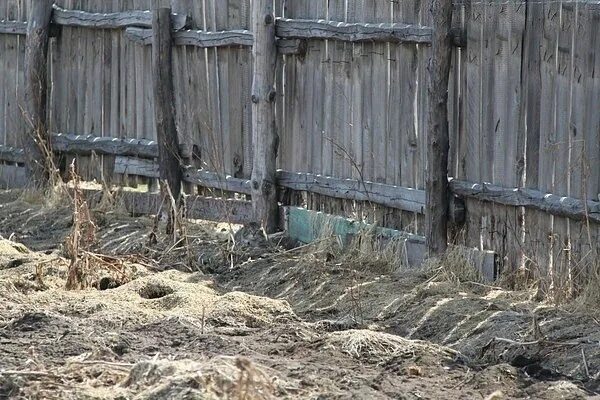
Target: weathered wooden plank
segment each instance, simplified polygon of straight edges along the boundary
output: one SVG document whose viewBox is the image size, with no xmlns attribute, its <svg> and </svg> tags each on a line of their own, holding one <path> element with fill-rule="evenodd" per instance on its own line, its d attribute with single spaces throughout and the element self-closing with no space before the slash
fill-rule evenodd
<svg viewBox="0 0 600 400">
<path fill-rule="evenodd" d="M 253 162 L 252 113 L 252 104 L 247 100 L 251 97 L 253 74 L 252 55 L 252 51 L 244 51 L 241 57 L 242 69 L 241 88 L 242 92 L 242 176 L 250 179 Z M 251 23 L 250 21 L 251 13 L 251 2 L 246 0 L 242 2 L 240 10 L 240 16 L 245 28 L 249 28 Z M 277 85 L 279 92 L 278 100 L 283 96 L 283 88 Z"/>
<path fill-rule="evenodd" d="M 304 59 L 304 66 L 307 80 L 305 102 L 301 107 L 303 116 L 302 125 L 305 130 L 306 140 L 307 172 L 318 173 L 322 171 L 322 155 L 323 141 L 328 139 L 323 137 L 323 113 L 324 97 L 329 96 L 340 96 L 343 89 L 340 85 L 337 91 L 325 93 L 323 84 L 324 72 L 323 64 L 332 60 L 327 60 L 326 50 L 328 45 L 325 41 L 308 41 L 308 51 Z M 326 2 L 321 0 L 308 3 L 305 15 L 309 18 L 318 18 L 327 15 Z M 343 66 L 338 64 L 341 68 L 337 80 L 344 79 Z M 344 114 L 341 112 L 337 115 L 340 121 L 344 121 Z M 341 134 L 341 129 L 336 133 Z M 331 48 L 331 42 L 328 47 Z"/>
<path fill-rule="evenodd" d="M 10 189 L 23 188 L 28 186 L 29 182 L 26 169 L 27 168 L 14 165 L 0 165 L 0 189 Z"/>
<path fill-rule="evenodd" d="M 280 170 L 277 174 L 277 185 L 299 191 L 306 191 L 320 194 L 335 198 L 345 199 L 359 201 L 370 201 L 370 202 L 417 213 L 423 213 L 425 202 L 425 192 L 418 190 L 396 186 L 370 182 L 363 182 L 351 179 L 342 179 L 306 173 L 295 173 Z"/>
<path fill-rule="evenodd" d="M 196 196 L 188 196 L 186 199 L 185 216 L 186 218 L 207 220 L 220 222 L 224 221 L 236 224 L 245 224 L 252 221 L 252 202 L 229 199 L 215 198 Z M 137 191 L 117 190 L 112 193 L 113 197 L 119 199 L 127 211 L 133 214 L 140 215 L 150 215 L 158 213 L 161 209 L 162 197 L 159 193 L 146 193 Z M 99 189 L 82 189 L 91 207 L 93 207 L 100 202 L 103 196 L 103 191 Z"/>
<path fill-rule="evenodd" d="M 57 134 L 51 134 L 51 140 L 53 151 L 85 155 L 90 155 L 93 151 L 97 154 L 131 156 L 145 158 L 158 158 L 158 146 L 157 142 L 151 140 L 143 139 L 104 137 L 100 137 L 93 135 Z"/>
<path fill-rule="evenodd" d="M 100 29 L 116 29 L 135 26 L 142 27 L 152 27 L 152 14 L 150 10 L 138 11 L 125 11 L 113 13 L 94 13 L 77 10 L 68 10 L 54 5 L 54 11 L 52 19 L 52 23 L 63 26 L 86 27 Z M 181 14 L 171 14 L 172 28 L 179 31 L 189 25 L 189 16 Z"/>
<path fill-rule="evenodd" d="M 120 156 L 116 156 L 114 163 L 114 173 L 139 176 L 158 179 L 160 176 L 158 164 L 151 160 Z"/>
<path fill-rule="evenodd" d="M 389 164 L 397 160 L 387 159 L 387 149 L 391 144 L 389 140 L 391 136 L 387 129 L 387 123 L 386 119 L 392 109 L 398 106 L 389 104 L 389 90 L 390 86 L 389 77 L 389 63 L 390 55 L 389 46 L 395 43 L 382 43 L 376 42 L 371 44 L 371 49 L 370 56 L 372 60 L 371 81 L 367 83 L 371 90 L 370 102 L 371 106 L 373 143 L 373 172 L 372 181 L 382 183 L 394 183 L 386 180 L 386 175 Z M 389 1 L 383 0 L 372 1 L 370 6 L 374 9 L 374 21 L 381 23 L 389 23 L 392 19 Z M 383 225 L 383 216 L 378 216 L 378 222 Z M 344 130 L 347 130 L 345 123 Z"/>
<path fill-rule="evenodd" d="M 278 53 L 281 55 L 297 55 L 302 56 L 306 54 L 308 46 L 307 45 L 307 40 L 301 39 L 277 39 L 277 45 Z"/>
<path fill-rule="evenodd" d="M 600 11 L 596 10 L 587 17 L 590 24 L 590 44 L 588 56 L 589 62 L 588 68 L 588 73 L 592 78 L 587 86 L 589 90 L 588 96 L 586 100 L 587 110 L 587 127 L 585 135 L 586 161 L 590 166 L 595 165 L 600 165 L 600 113 L 596 110 L 600 110 L 600 72 L 600 35 L 600 29 L 593 29 L 592 27 L 600 26 Z M 586 197 L 589 199 L 600 199 L 600 168 L 590 168 L 587 180 L 587 192 Z M 593 58 L 589 53 L 593 54 Z M 598 231 L 600 234 L 600 227 Z"/>
<path fill-rule="evenodd" d="M 359 168 L 353 168 L 352 173 L 352 177 L 356 179 L 361 179 L 361 175 L 366 171 L 366 163 L 370 160 L 368 151 L 364 151 L 370 143 L 370 138 L 363 138 L 365 132 L 367 132 L 363 119 L 363 104 L 368 92 L 368 88 L 363 85 L 362 81 L 369 67 L 369 59 L 366 55 L 368 44 L 362 43 L 354 43 L 351 48 L 352 54 L 352 58 L 351 69 L 349 78 L 351 87 L 350 90 L 352 95 L 349 101 L 350 115 L 348 135 L 352 144 L 351 151 L 355 158 L 354 163 Z M 365 17 L 364 9 L 367 7 L 364 0 L 360 0 L 353 3 L 348 10 L 348 20 L 352 22 L 358 21 Z M 332 154 L 331 159 L 333 159 L 334 150 L 329 143 L 328 154 Z"/>
<path fill-rule="evenodd" d="M 420 190 L 370 182 L 362 182 L 350 179 L 342 179 L 307 173 L 296 173 L 279 170 L 277 174 L 277 185 L 283 187 L 294 190 L 315 193 L 334 198 L 358 201 L 370 201 L 370 202 L 417 213 L 423 213 L 425 201 L 425 192 Z M 250 181 L 229 176 L 224 176 L 211 172 L 196 169 L 192 167 L 186 167 L 183 176 L 185 181 L 206 187 L 215 188 L 238 193 L 250 194 Z"/>
<path fill-rule="evenodd" d="M 205 108 L 208 117 L 201 121 L 206 127 L 201 138 L 205 144 L 202 152 L 203 156 L 202 162 L 210 169 L 224 173 L 224 157 L 225 153 L 224 144 L 224 138 L 228 133 L 223 130 L 224 127 L 222 122 L 220 89 L 221 83 L 219 67 L 220 53 L 219 49 L 215 48 L 203 49 L 206 71 L 205 75 L 201 77 L 205 80 L 201 86 L 201 92 L 205 93 L 202 106 Z M 208 31 L 218 31 L 223 25 L 223 15 L 221 11 L 223 3 L 216 0 L 205 0 L 204 5 L 204 13 L 205 13 L 203 30 Z"/>
<path fill-rule="evenodd" d="M 0 34 L 5 34 L 26 35 L 27 33 L 27 22 L 16 21 L 0 20 Z"/>
<path fill-rule="evenodd" d="M 466 125 L 464 145 L 464 150 L 460 161 L 463 165 L 462 169 L 463 173 L 461 178 L 472 181 L 481 181 L 481 175 L 480 163 L 481 157 L 481 133 L 482 93 L 481 80 L 483 60 L 483 36 L 484 14 L 483 3 L 477 2 L 467 9 L 468 17 L 466 20 L 468 36 L 467 57 L 467 61 L 464 67 L 466 70 L 466 91 L 465 95 L 466 107 Z"/>
<path fill-rule="evenodd" d="M 472 198 L 484 201 L 511 206 L 520 206 L 540 210 L 552 215 L 571 218 L 577 220 L 584 220 L 588 218 L 592 221 L 600 222 L 600 202 L 588 201 L 547 193 L 537 190 L 525 188 L 507 188 L 485 183 L 476 183 L 454 180 L 450 180 L 450 190 L 455 194 L 462 197 Z"/>
<path fill-rule="evenodd" d="M 197 30 L 187 30 L 172 33 L 174 44 L 178 46 L 192 46 L 204 48 L 215 47 L 242 46 L 252 46 L 254 41 L 253 34 L 246 30 L 233 30 L 216 32 Z M 130 27 L 126 29 L 126 37 L 130 40 L 141 45 L 152 45 L 152 29 Z"/>
<path fill-rule="evenodd" d="M 223 176 L 213 172 L 205 171 L 190 167 L 184 168 L 183 179 L 187 182 L 204 187 L 245 194 L 251 194 L 251 184 L 250 180 L 243 179 L 230 176 Z"/>
<path fill-rule="evenodd" d="M 216 98 L 218 99 L 219 131 L 218 130 L 221 155 L 220 160 L 221 162 L 217 170 L 225 174 L 232 175 L 234 170 L 233 165 L 233 154 L 238 150 L 236 138 L 237 132 L 232 131 L 233 121 L 241 114 L 241 110 L 237 110 L 237 115 L 233 115 L 234 111 L 234 107 L 241 94 L 233 94 L 232 91 L 236 86 L 236 79 L 239 75 L 229 74 L 236 69 L 232 62 L 235 49 L 227 48 L 216 49 L 216 48 L 208 51 L 215 52 L 215 70 L 217 78 L 214 83 Z M 221 1 L 213 1 L 214 7 L 215 30 L 232 29 L 231 21 L 235 16 L 234 10 L 228 8 L 233 5 L 234 1 L 223 2 Z"/>
<path fill-rule="evenodd" d="M 276 24 L 276 35 L 281 38 L 308 39 L 321 39 L 338 40 L 352 42 L 371 42 L 378 41 L 400 43 L 431 43 L 432 32 L 432 28 L 422 26 L 397 23 L 382 23 L 378 24 L 368 23 L 348 23 L 336 21 L 292 19 L 278 18 Z"/>
<path fill-rule="evenodd" d="M 13 163 L 25 163 L 25 157 L 24 150 L 22 149 L 12 147 L 3 145 L 0 145 L 0 161 L 4 162 Z"/>
<path fill-rule="evenodd" d="M 527 83 L 522 91 L 523 99 L 523 109 L 522 124 L 520 136 L 526 136 L 525 156 L 527 161 L 521 175 L 526 179 L 525 185 L 532 188 L 538 188 L 538 174 L 540 151 L 540 124 L 541 90 L 541 45 L 543 37 L 539 32 L 539 26 L 543 26 L 544 16 L 544 11 L 541 4 L 527 3 L 526 22 L 523 35 L 523 58 L 522 81 Z M 520 148 L 525 146 L 523 143 Z"/>
<path fill-rule="evenodd" d="M 247 68 L 251 55 L 251 48 L 238 46 L 220 50 L 224 55 L 220 75 L 222 81 L 227 81 L 227 85 L 223 86 L 220 93 L 222 109 L 221 109 L 223 129 L 229 133 L 225 140 L 224 145 L 225 157 L 225 173 L 240 178 L 244 177 L 243 167 L 244 163 L 244 107 L 249 106 L 250 90 L 245 92 L 246 84 L 251 75 Z M 249 25 L 247 9 L 248 5 L 247 0 L 228 1 L 227 7 L 220 12 L 226 14 L 227 24 L 224 29 L 247 29 Z"/>
</svg>

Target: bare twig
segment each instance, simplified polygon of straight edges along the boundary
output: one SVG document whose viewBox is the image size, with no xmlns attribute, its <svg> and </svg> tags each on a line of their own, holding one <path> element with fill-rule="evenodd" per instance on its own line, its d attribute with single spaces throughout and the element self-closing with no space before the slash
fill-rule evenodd
<svg viewBox="0 0 600 400">
<path fill-rule="evenodd" d="M 590 376 L 589 369 L 585 354 L 584 348 L 582 346 L 581 351 L 582 357 L 582 361 L 586 375 L 586 376 L 589 380 Z"/>
</svg>

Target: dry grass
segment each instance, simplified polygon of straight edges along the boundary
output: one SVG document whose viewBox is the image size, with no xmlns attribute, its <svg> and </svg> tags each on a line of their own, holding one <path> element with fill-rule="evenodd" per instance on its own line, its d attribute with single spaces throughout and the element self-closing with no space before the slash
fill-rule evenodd
<svg viewBox="0 0 600 400">
<path fill-rule="evenodd" d="M 460 246 L 452 246 L 442 258 L 436 258 L 427 260 L 424 267 L 431 276 L 429 281 L 440 282 L 448 282 L 457 287 L 467 283 L 476 283 L 483 284 L 484 280 L 474 261 L 475 253 L 467 248 Z"/>
<path fill-rule="evenodd" d="M 270 400 L 279 398 L 290 384 L 278 378 L 276 371 L 269 370 L 246 358 L 221 356 L 199 362 L 188 360 L 174 361 L 154 359 L 134 364 L 94 360 L 78 357 L 67 360 L 66 365 L 48 370 L 39 364 L 33 369 L 3 371 L 0 377 L 0 388 L 6 393 L 24 398 L 42 398 L 51 399 L 74 398 L 123 398 L 156 399 L 189 398 L 245 400 Z"/>
<path fill-rule="evenodd" d="M 405 242 L 405 237 L 386 238 L 377 233 L 375 226 L 368 226 L 349 236 L 349 240 L 345 243 L 340 236 L 336 234 L 336 221 L 329 219 L 321 219 L 320 215 L 316 214 L 310 224 L 318 230 L 314 233 L 317 238 L 310 246 L 311 250 L 303 253 L 306 259 L 300 261 L 306 261 L 324 260 L 343 264 L 346 268 L 366 270 L 383 274 L 391 274 L 407 266 Z"/>
<path fill-rule="evenodd" d="M 571 302 L 571 306 L 573 306 L 579 311 L 584 311 L 590 313 L 599 313 L 600 299 L 600 260 L 596 256 L 588 265 L 585 283 L 583 284 L 581 289 L 578 293 L 578 296 Z"/>
<path fill-rule="evenodd" d="M 348 330 L 328 334 L 324 341 L 324 346 L 330 348 L 337 349 L 355 358 L 367 361 L 373 363 L 380 363 L 399 358 L 405 360 L 421 360 L 425 362 L 432 360 L 437 360 L 437 362 L 443 362 L 455 358 L 459 354 L 452 349 L 416 340 L 410 340 L 402 337 L 381 332 L 377 332 L 368 330 Z"/>
</svg>

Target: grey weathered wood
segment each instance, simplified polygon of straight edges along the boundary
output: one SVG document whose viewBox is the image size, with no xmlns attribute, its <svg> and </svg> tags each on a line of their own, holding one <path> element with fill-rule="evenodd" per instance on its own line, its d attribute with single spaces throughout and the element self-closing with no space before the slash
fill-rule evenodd
<svg viewBox="0 0 600 400">
<path fill-rule="evenodd" d="M 25 157 L 24 150 L 8 146 L 0 145 L 0 161 L 10 163 L 25 163 Z"/>
<path fill-rule="evenodd" d="M 186 30 L 172 33 L 174 45 L 181 46 L 194 46 L 203 48 L 214 47 L 239 46 L 252 46 L 254 41 L 252 33 L 246 30 L 236 30 L 215 32 L 196 30 Z M 126 28 L 126 37 L 130 40 L 142 45 L 152 45 L 152 30 L 141 28 Z"/>
<path fill-rule="evenodd" d="M 546 193 L 537 190 L 524 188 L 507 188 L 495 185 L 484 183 L 474 183 L 456 180 L 450 180 L 450 190 L 455 194 L 462 197 L 475 199 L 504 205 L 529 208 L 539 210 L 556 216 L 567 217 L 576 220 L 585 220 L 589 218 L 590 221 L 600 222 L 600 202 L 588 201 Z"/>
<path fill-rule="evenodd" d="M 252 129 L 254 152 L 252 178 L 252 195 L 254 218 L 259 221 L 267 232 L 271 232 L 277 229 L 279 216 L 278 209 L 276 183 L 276 162 L 279 143 L 279 138 L 276 130 L 275 109 L 276 92 L 274 88 L 277 56 L 273 0 L 256 0 L 252 2 L 251 23 L 255 39 L 255 43 L 252 50 L 254 73 L 252 92 Z"/>
<path fill-rule="evenodd" d="M 447 250 L 448 237 L 447 231 L 449 202 L 448 191 L 449 128 L 448 123 L 448 89 L 452 50 L 450 33 L 452 14 L 452 0 L 433 0 L 431 11 L 433 19 L 434 31 L 432 38 L 432 57 L 429 67 L 429 77 L 428 92 L 429 98 L 427 148 L 426 199 L 426 234 L 428 251 L 430 256 L 439 256 Z"/>
<path fill-rule="evenodd" d="M 296 173 L 277 170 L 277 186 L 285 188 L 319 194 L 334 198 L 358 201 L 365 201 L 411 212 L 424 213 L 425 201 L 425 191 L 371 182 L 362 182 L 350 179 L 342 179 L 306 173 Z M 205 171 L 190 167 L 184 169 L 183 179 L 188 182 L 205 187 L 246 194 L 251 194 L 251 182 L 247 180 L 228 176 L 222 176 L 213 172 Z"/>
<path fill-rule="evenodd" d="M 52 144 L 53 151 L 57 152 L 72 153 L 82 155 L 89 155 L 93 153 L 107 155 L 112 155 L 129 156 L 145 158 L 158 158 L 158 144 L 154 141 L 143 139 L 137 139 L 106 137 L 100 137 L 93 135 L 57 134 L 52 134 L 50 139 Z"/>
<path fill-rule="evenodd" d="M 178 202 L 181 192 L 182 171 L 180 166 L 179 143 L 175 120 L 173 75 L 172 74 L 172 46 L 170 8 L 158 8 L 153 11 L 152 25 L 153 37 L 152 59 L 153 73 L 154 112 L 159 154 L 159 167 L 161 181 L 168 185 L 170 192 Z M 167 233 L 172 233 L 173 227 L 171 219 L 167 225 Z"/>
<path fill-rule="evenodd" d="M 245 224 L 252 221 L 252 202 L 229 199 L 215 198 L 196 196 L 186 196 L 185 217 L 193 219 L 200 219 L 221 222 L 225 221 L 236 224 Z M 114 198 L 118 199 L 127 211 L 133 214 L 140 215 L 150 215 L 158 213 L 160 211 L 163 198 L 159 193 L 146 193 L 137 191 L 117 190 L 112 193 Z M 103 196 L 103 190 L 87 189 L 82 189 L 91 207 L 95 207 L 101 200 Z"/>
<path fill-rule="evenodd" d="M 28 22 L 25 55 L 25 92 L 24 105 L 25 118 L 28 124 L 28 129 L 23 139 L 27 170 L 34 185 L 43 185 L 47 184 L 50 172 L 47 160 L 51 157 L 48 140 L 47 117 L 48 73 L 47 69 L 50 25 L 53 10 L 52 5 L 52 0 L 40 0 L 32 3 L 32 8 Z"/>
<path fill-rule="evenodd" d="M 27 172 L 25 167 L 21 167 L 16 165 L 0 165 L 0 189 L 14 189 L 26 187 L 28 186 Z"/>
<path fill-rule="evenodd" d="M 142 176 L 156 179 L 160 177 L 159 167 L 157 163 L 151 160 L 120 156 L 116 156 L 114 163 L 114 173 L 129 175 Z"/>
<path fill-rule="evenodd" d="M 245 194 L 251 194 L 251 184 L 250 180 L 242 179 L 229 176 L 221 176 L 218 174 L 213 172 L 201 170 L 191 167 L 184 168 L 183 179 L 187 182 L 204 187 Z"/>
<path fill-rule="evenodd" d="M 277 45 L 278 53 L 282 55 L 302 55 L 306 54 L 308 46 L 307 40 L 299 39 L 277 39 Z"/>
<path fill-rule="evenodd" d="M 140 11 L 137 10 L 112 13 L 94 13 L 77 10 L 67 10 L 54 5 L 54 12 L 52 20 L 54 24 L 65 26 L 85 27 L 101 29 L 116 29 L 135 26 L 144 27 L 152 27 L 152 11 Z M 176 30 L 180 30 L 188 26 L 190 20 L 188 15 L 178 14 L 171 14 L 172 29 Z"/>
<path fill-rule="evenodd" d="M 27 22 L 15 21 L 0 20 L 0 34 L 6 34 L 27 35 Z"/>
<path fill-rule="evenodd" d="M 389 207 L 417 213 L 424 213 L 425 203 L 425 192 L 420 190 L 370 182 L 350 179 L 342 179 L 305 173 L 296 173 L 283 171 L 279 170 L 277 174 L 278 186 L 300 191 L 306 191 L 340 199 L 371 202 Z"/>
<path fill-rule="evenodd" d="M 276 28 L 278 38 L 299 39 L 325 39 L 338 40 L 352 42 L 369 42 L 374 41 L 400 43 L 431 43 L 432 33 L 432 28 L 421 26 L 396 23 L 381 23 L 377 24 L 369 23 L 349 23 L 334 21 L 293 19 L 277 18 Z"/>
<path fill-rule="evenodd" d="M 467 47 L 468 38 L 467 37 L 467 30 L 459 27 L 455 27 L 450 30 L 450 35 L 452 39 L 452 44 L 456 47 L 463 47 L 461 48 Z"/>
<path fill-rule="evenodd" d="M 58 153 L 65 153 L 83 155 L 90 155 L 94 153 L 98 155 L 104 155 L 127 156 L 145 158 L 151 159 L 158 158 L 158 143 L 152 140 L 128 138 L 101 137 L 93 135 L 80 135 L 72 134 L 52 133 L 50 136 L 50 141 L 53 152 Z M 11 156 L 10 154 L 22 154 L 22 149 L 9 148 L 0 146 L 0 161 L 6 161 L 11 162 L 12 157 L 19 159 L 18 155 Z M 191 150 L 180 144 L 179 149 L 179 154 L 183 157 L 190 157 Z M 20 161 L 14 162 L 24 162 L 24 158 Z"/>
</svg>

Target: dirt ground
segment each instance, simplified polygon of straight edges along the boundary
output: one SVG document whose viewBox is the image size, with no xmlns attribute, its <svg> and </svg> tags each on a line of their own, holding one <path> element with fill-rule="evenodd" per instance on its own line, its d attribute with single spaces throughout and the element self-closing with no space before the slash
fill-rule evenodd
<svg viewBox="0 0 600 400">
<path fill-rule="evenodd" d="M 107 206 L 92 213 L 97 229 L 82 290 L 66 290 L 69 262 L 65 257 L 65 240 L 72 230 L 73 214 L 69 199 L 44 199 L 26 192 L 0 192 L 0 399 L 415 399 L 575 399 L 598 398 L 600 371 L 600 320 L 592 311 L 535 302 L 531 291 L 511 292 L 493 286 L 442 279 L 432 269 L 406 270 L 368 257 L 342 255 L 319 244 L 294 249 L 284 238 L 233 246 L 237 226 L 196 221 L 186 223 L 186 241 L 175 246 L 168 236 L 152 241 L 153 218 L 132 216 Z"/>
</svg>

